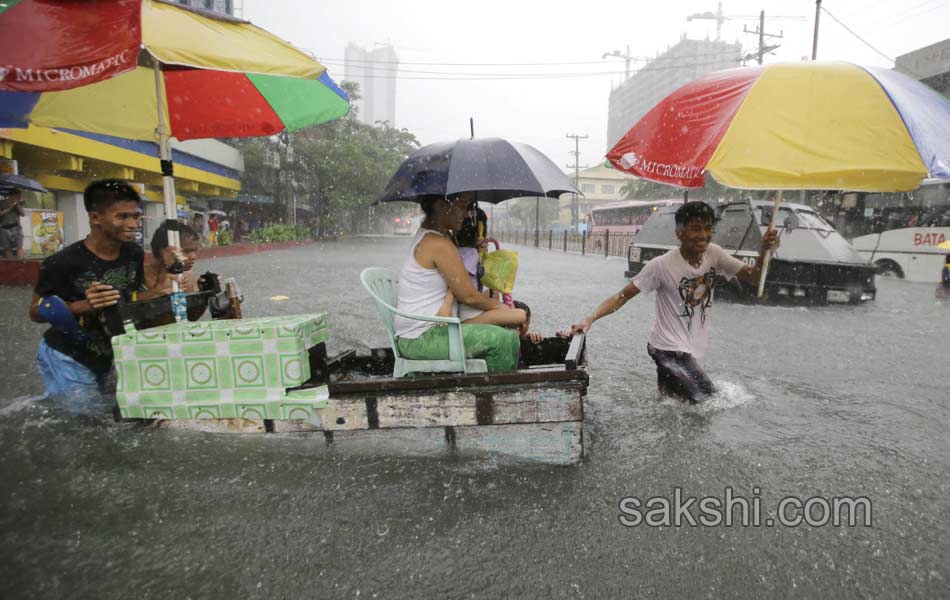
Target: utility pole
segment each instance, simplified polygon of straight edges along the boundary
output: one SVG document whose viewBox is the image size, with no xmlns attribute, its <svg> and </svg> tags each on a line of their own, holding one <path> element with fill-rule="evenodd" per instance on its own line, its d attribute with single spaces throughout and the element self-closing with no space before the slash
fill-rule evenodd
<svg viewBox="0 0 950 600">
<path fill-rule="evenodd" d="M 574 159 L 575 180 L 574 182 L 575 188 L 579 189 L 579 169 L 581 168 L 579 164 L 579 141 L 582 139 L 588 139 L 589 135 L 566 134 L 567 138 L 575 139 L 575 151 L 572 152 Z M 571 217 L 572 227 L 576 228 L 578 221 L 577 193 L 572 193 Z"/>
<path fill-rule="evenodd" d="M 721 30 L 724 22 L 730 20 L 750 20 L 756 17 L 752 15 L 724 15 L 722 11 L 722 3 L 720 2 L 717 7 L 717 12 L 715 13 L 708 11 L 691 15 L 686 18 L 687 22 L 700 19 L 711 20 L 716 21 L 716 41 L 721 41 Z M 769 18 L 773 20 L 781 19 L 782 20 L 807 21 L 807 17 L 795 16 L 786 16 L 770 16 Z M 758 17 L 760 22 L 759 31 L 764 31 L 764 26 L 762 16 L 762 11 Z M 764 41 L 760 39 L 760 51 Z M 759 33 L 757 32 L 750 32 L 746 31 L 746 33 Z M 763 54 L 760 52 L 759 57 Z M 777 48 L 777 46 L 771 49 Z"/>
<path fill-rule="evenodd" d="M 536 197 L 536 219 L 535 223 L 534 244 L 535 247 L 539 247 L 539 242 L 540 238 L 539 227 L 540 201 L 540 197 Z"/>
<path fill-rule="evenodd" d="M 280 194 L 283 198 L 286 223 L 291 224 L 296 223 L 296 210 L 293 186 L 294 186 L 293 167 L 295 158 L 292 145 L 293 137 L 288 131 L 282 131 L 278 137 L 279 141 L 278 144 L 281 150 L 284 168 L 278 172 L 278 180 L 282 184 Z"/>
<path fill-rule="evenodd" d="M 743 33 L 757 34 L 759 36 L 758 51 L 746 56 L 745 59 L 756 57 L 759 65 L 763 64 L 763 58 L 765 54 L 774 50 L 781 46 L 777 44 L 765 46 L 765 37 L 783 38 L 783 30 L 778 34 L 770 34 L 765 32 L 765 11 L 761 10 L 759 17 L 759 27 L 755 30 L 750 30 L 744 26 Z"/>
<path fill-rule="evenodd" d="M 816 0 L 815 22 L 814 29 L 813 42 L 812 57 L 811 57 L 813 61 L 817 59 L 818 36 L 819 32 L 819 22 L 821 7 L 821 0 Z"/>
</svg>

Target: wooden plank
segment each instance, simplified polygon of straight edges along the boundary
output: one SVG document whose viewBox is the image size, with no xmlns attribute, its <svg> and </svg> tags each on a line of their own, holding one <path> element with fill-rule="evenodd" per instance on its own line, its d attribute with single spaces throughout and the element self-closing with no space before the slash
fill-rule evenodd
<svg viewBox="0 0 950 600">
<path fill-rule="evenodd" d="M 354 381 L 329 381 L 329 392 L 331 396 L 339 396 L 349 394 L 369 394 L 390 392 L 441 389 L 446 390 L 450 389 L 505 385 L 549 384 L 554 385 L 564 382 L 580 381 L 586 385 L 589 377 L 585 369 L 565 370 L 559 366 L 551 368 L 525 370 L 506 373 L 459 375 L 437 375 L 426 377 L 397 379 L 391 378 L 377 378 Z"/>
<path fill-rule="evenodd" d="M 474 452 L 487 452 L 513 456 L 523 459 L 548 463 L 568 465 L 577 464 L 583 457 L 583 424 L 579 422 L 564 422 L 566 423 L 524 424 L 463 427 L 455 428 L 455 448 L 459 453 Z"/>
<path fill-rule="evenodd" d="M 159 419 L 154 421 L 151 426 L 156 428 L 178 430 L 194 431 L 210 433 L 224 433 L 257 434 L 266 433 L 265 420 L 237 418 L 226 418 L 224 419 Z"/>
<path fill-rule="evenodd" d="M 489 424 L 548 422 L 581 421 L 583 417 L 583 404 L 581 386 L 573 388 L 536 388 L 493 394 L 494 414 Z"/>
<path fill-rule="evenodd" d="M 340 431 L 370 429 L 370 425 L 365 401 L 350 398 L 342 400 L 330 398 L 325 408 L 316 410 L 318 419 L 310 420 L 273 420 L 273 432 L 278 433 L 306 432 L 315 431 Z"/>
<path fill-rule="evenodd" d="M 319 421 L 274 420 L 274 432 L 337 431 L 372 429 L 444 427 L 524 423 L 579 421 L 583 419 L 583 399 L 585 386 L 579 382 L 569 382 L 557 387 L 535 385 L 516 389 L 491 387 L 468 391 L 462 390 L 446 393 L 420 393 L 382 394 L 371 397 L 349 396 L 329 399 L 327 408 L 317 410 Z"/>
<path fill-rule="evenodd" d="M 575 334 L 572 339 L 565 359 L 565 366 L 567 370 L 576 370 L 579 364 L 583 364 L 584 353 L 586 345 L 586 336 L 583 334 Z"/>
</svg>

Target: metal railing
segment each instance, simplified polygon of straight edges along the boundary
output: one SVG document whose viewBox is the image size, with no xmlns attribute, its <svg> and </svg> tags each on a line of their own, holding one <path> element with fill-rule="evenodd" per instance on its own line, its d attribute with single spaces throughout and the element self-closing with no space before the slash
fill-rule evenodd
<svg viewBox="0 0 950 600">
<path fill-rule="evenodd" d="M 506 230 L 494 232 L 494 236 L 504 246 L 517 245 L 532 246 L 538 248 L 566 252 L 578 253 L 582 255 L 593 255 L 626 257 L 628 248 L 635 234 L 629 233 L 612 233 L 608 230 L 604 232 L 592 233 L 581 233 L 566 231 L 559 232 L 549 231 L 537 232 L 533 230 Z"/>
</svg>

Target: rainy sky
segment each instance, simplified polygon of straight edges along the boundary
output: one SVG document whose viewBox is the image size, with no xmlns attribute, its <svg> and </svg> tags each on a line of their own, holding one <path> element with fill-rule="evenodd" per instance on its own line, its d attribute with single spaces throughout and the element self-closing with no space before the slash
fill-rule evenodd
<svg viewBox="0 0 950 600">
<path fill-rule="evenodd" d="M 716 38 L 714 20 L 685 20 L 690 14 L 717 11 L 715 1 L 644 2 L 640 1 L 581 3 L 556 0 L 483 0 L 475 3 L 446 0 L 349 0 L 345 2 L 312 2 L 308 0 L 237 0 L 238 13 L 246 18 L 317 56 L 337 81 L 343 79 L 343 48 L 351 41 L 371 50 L 376 44 L 393 44 L 401 62 L 397 80 L 396 125 L 413 131 L 423 143 L 469 136 L 469 117 L 475 117 L 476 136 L 500 136 L 534 145 L 563 167 L 572 161 L 573 141 L 564 138 L 566 133 L 589 134 L 581 146 L 581 164 L 596 164 L 606 151 L 608 92 L 623 80 L 623 59 L 602 59 L 603 53 L 630 48 L 633 68 L 673 45 L 685 34 L 692 39 Z M 825 0 L 822 4 L 844 27 L 825 12 L 821 13 L 818 57 L 892 68 L 892 58 L 950 37 L 950 0 Z M 766 33 L 783 33 L 779 49 L 765 61 L 797 61 L 811 54 L 815 7 L 814 0 L 763 1 L 725 0 L 723 15 L 752 18 L 726 20 L 722 27 L 722 41 L 742 43 L 744 54 L 757 48 L 758 36 L 741 32 L 757 28 L 759 10 L 766 10 Z M 875 49 L 844 29 L 846 25 Z M 768 16 L 805 18 L 770 20 Z"/>
</svg>

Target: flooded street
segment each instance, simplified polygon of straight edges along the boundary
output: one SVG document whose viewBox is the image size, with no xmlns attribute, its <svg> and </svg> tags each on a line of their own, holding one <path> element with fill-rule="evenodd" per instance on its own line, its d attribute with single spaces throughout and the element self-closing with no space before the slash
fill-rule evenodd
<svg viewBox="0 0 950 600">
<path fill-rule="evenodd" d="M 718 302 L 713 306 L 710 348 L 702 364 L 723 392 L 707 405 L 690 408 L 656 397 L 654 365 L 645 351 L 654 311 L 652 296 L 633 299 L 621 312 L 595 324 L 588 338 L 591 383 L 586 407 L 585 461 L 578 467 L 551 467 L 500 456 L 452 456 L 445 451 L 441 431 L 368 432 L 328 450 L 322 436 L 311 439 L 200 434 L 71 417 L 37 399 L 42 387 L 33 360 L 42 327 L 27 321 L 28 288 L 0 288 L 0 330 L 6 340 L 0 411 L 0 597 L 183 598 L 435 598 L 594 598 L 683 595 L 733 598 L 750 592 L 771 597 L 944 595 L 950 584 L 950 524 L 943 518 L 950 506 L 950 407 L 947 390 L 950 303 L 935 302 L 932 285 L 879 279 L 877 301 L 861 306 L 806 308 L 756 307 Z M 386 346 L 387 337 L 358 275 L 367 265 L 399 269 L 409 238 L 365 238 L 199 263 L 195 268 L 237 277 L 245 298 L 245 317 L 323 311 L 330 313 L 330 352 Z M 760 495 L 763 514 L 773 514 L 782 497 L 868 497 L 873 505 L 872 526 L 623 526 L 618 505 L 623 497 L 673 497 L 676 488 L 685 496 Z M 521 264 L 514 296 L 532 307 L 533 327 L 548 336 L 574 322 L 624 285 L 625 261 L 518 247 Z"/>
</svg>

